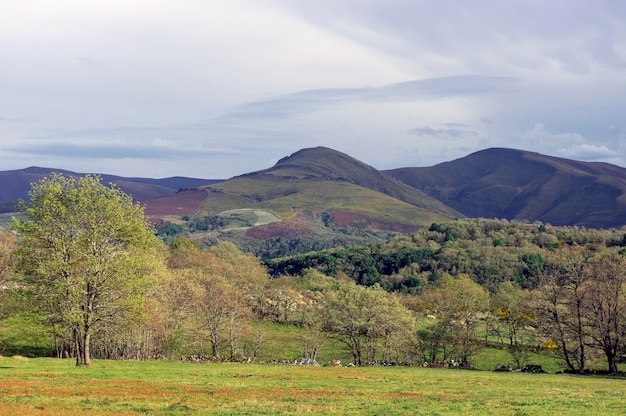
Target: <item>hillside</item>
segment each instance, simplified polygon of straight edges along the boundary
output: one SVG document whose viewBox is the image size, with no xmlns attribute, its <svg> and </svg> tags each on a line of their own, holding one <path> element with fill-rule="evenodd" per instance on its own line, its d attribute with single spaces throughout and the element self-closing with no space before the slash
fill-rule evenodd
<svg viewBox="0 0 626 416">
<path fill-rule="evenodd" d="M 199 208 L 195 217 L 182 221 L 175 215 L 156 215 L 151 219 L 157 224 L 163 221 L 174 224 L 165 228 L 164 233 L 168 238 L 179 232 L 183 232 L 200 242 L 209 245 L 221 240 L 230 240 L 245 250 L 266 258 L 350 244 L 364 244 L 386 240 L 396 233 L 412 232 L 436 222 L 462 217 L 462 215 L 438 201 L 374 168 L 338 151 L 322 147 L 301 150 L 280 160 L 271 168 L 238 176 L 217 184 L 200 187 L 196 191 L 206 191 L 208 196 Z M 147 202 L 147 213 L 165 212 L 154 207 L 154 202 L 160 201 L 174 207 L 182 207 L 190 194 L 179 193 Z"/>
<path fill-rule="evenodd" d="M 106 184 L 114 183 L 125 192 L 133 196 L 135 200 L 143 201 L 172 194 L 183 188 L 190 188 L 215 183 L 221 181 L 181 177 L 173 177 L 160 179 L 144 178 L 127 178 L 113 175 L 101 174 L 102 182 Z M 19 170 L 0 171 L 0 204 L 14 203 L 21 199 L 27 199 L 31 183 L 38 181 L 54 172 L 62 173 L 67 176 L 80 177 L 86 174 L 59 169 L 36 167 L 30 167 Z"/>
<path fill-rule="evenodd" d="M 130 178 L 102 175 L 103 183 L 113 182 L 146 205 L 146 213 L 167 239 L 182 233 L 208 246 L 222 240 L 234 241 L 240 248 L 266 258 L 349 244 L 364 244 L 382 241 L 397 233 L 409 233 L 437 222 L 466 217 L 501 218 L 526 222 L 539 221 L 556 225 L 572 225 L 599 228 L 622 227 L 626 222 L 626 169 L 603 163 L 590 163 L 552 157 L 526 151 L 497 148 L 484 150 L 456 160 L 429 167 L 414 167 L 380 171 L 343 153 L 324 147 L 316 147 L 298 151 L 280 160 L 271 168 L 245 174 L 223 181 L 174 177 L 162 179 Z M 0 172 L 0 204 L 26 197 L 30 184 L 56 169 L 34 168 Z M 81 174 L 59 171 L 76 177 Z"/>
<path fill-rule="evenodd" d="M 542 155 L 537 153 L 510 149 L 494 148 L 477 152 L 463 158 L 429 167 L 393 169 L 386 173 L 442 202 L 469 217 L 502 218 L 526 221 L 539 221 L 556 225 L 574 225 L 598 228 L 620 227 L 626 223 L 626 169 L 609 164 L 576 161 Z"/>
<path fill-rule="evenodd" d="M 399 231 L 410 231 L 446 218 L 457 218 L 461 215 L 438 201 L 345 154 L 330 149 L 318 147 L 299 151 L 281 160 L 272 168 L 236 177 L 218 184 L 208 186 L 209 195 L 200 212 L 209 216 L 225 210 L 246 208 L 265 209 L 284 219 L 314 220 L 323 213 L 327 214 L 338 227 L 357 226 L 363 228 Z"/>
</svg>

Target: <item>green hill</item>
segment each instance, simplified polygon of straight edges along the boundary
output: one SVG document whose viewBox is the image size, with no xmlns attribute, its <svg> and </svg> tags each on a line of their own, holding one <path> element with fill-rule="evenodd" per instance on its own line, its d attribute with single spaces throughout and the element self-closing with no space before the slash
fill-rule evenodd
<svg viewBox="0 0 626 416">
<path fill-rule="evenodd" d="M 251 208 L 268 210 L 284 220 L 314 220 L 323 213 L 332 216 L 334 225 L 398 231 L 413 230 L 439 220 L 460 217 L 461 215 L 438 201 L 345 154 L 330 149 L 318 147 L 313 149 L 305 149 L 281 160 L 272 168 L 239 176 L 215 185 L 208 186 L 209 194 L 199 213 L 205 215 L 214 215 L 230 209 Z"/>
</svg>

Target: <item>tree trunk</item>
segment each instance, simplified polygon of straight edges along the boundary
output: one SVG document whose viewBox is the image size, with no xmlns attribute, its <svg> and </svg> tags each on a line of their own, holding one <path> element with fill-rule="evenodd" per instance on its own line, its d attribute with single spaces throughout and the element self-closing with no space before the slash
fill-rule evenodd
<svg viewBox="0 0 626 416">
<path fill-rule="evenodd" d="M 90 340 L 91 334 L 89 330 L 87 330 L 84 337 L 83 354 L 83 365 L 88 367 L 91 365 L 90 354 Z"/>
<path fill-rule="evenodd" d="M 212 331 L 211 332 L 211 337 L 210 335 L 211 341 L 210 339 L 211 343 L 212 356 L 219 359 L 220 358 L 219 343 L 218 335 Z"/>
<path fill-rule="evenodd" d="M 83 362 L 82 359 L 82 353 L 81 355 L 82 348 L 80 344 L 81 344 L 81 340 L 77 329 L 73 329 L 73 335 L 75 347 L 76 361 L 76 366 L 81 366 Z"/>
<path fill-rule="evenodd" d="M 616 355 L 617 348 L 613 348 L 613 345 L 609 345 L 603 349 L 607 359 L 608 368 L 608 372 L 611 373 L 616 373 L 618 372 L 617 365 L 617 353 Z"/>
</svg>

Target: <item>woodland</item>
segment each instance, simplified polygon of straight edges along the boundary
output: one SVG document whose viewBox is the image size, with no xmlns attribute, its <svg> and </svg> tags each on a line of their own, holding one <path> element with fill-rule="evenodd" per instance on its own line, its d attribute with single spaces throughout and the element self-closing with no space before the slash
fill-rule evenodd
<svg viewBox="0 0 626 416">
<path fill-rule="evenodd" d="M 295 329 L 300 357 L 314 363 L 324 348 L 339 348 L 350 356 L 353 365 L 429 365 L 444 363 L 471 368 L 473 358 L 483 348 L 499 348 L 510 354 L 512 366 L 520 369 L 529 364 L 530 354 L 539 352 L 558 357 L 564 371 L 582 373 L 599 370 L 617 373 L 626 356 L 626 232 L 622 229 L 591 229 L 493 219 L 466 219 L 437 223 L 409 235 L 399 235 L 383 243 L 329 249 L 264 261 L 224 241 L 207 248 L 178 235 L 165 241 L 158 239 L 151 224 L 145 220 L 141 206 L 117 188 L 104 186 L 96 175 L 76 179 L 57 174 L 32 186 L 29 202 L 21 207 L 24 214 L 0 234 L 0 325 L 19 316 L 26 326 L 37 322 L 53 342 L 54 349 L 38 353 L 73 358 L 78 366 L 90 366 L 91 358 L 177 360 L 183 357 L 199 357 L 203 360 L 255 362 L 269 335 L 259 323 L 269 322 Z M 7 348 L 5 337 L 0 340 L 0 353 Z M 298 357 L 276 357 L 275 360 L 292 360 Z"/>
</svg>

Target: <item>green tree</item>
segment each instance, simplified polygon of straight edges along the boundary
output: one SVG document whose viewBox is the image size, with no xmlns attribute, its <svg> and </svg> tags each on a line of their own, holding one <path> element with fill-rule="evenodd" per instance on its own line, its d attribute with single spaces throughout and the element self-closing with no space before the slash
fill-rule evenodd
<svg viewBox="0 0 626 416">
<path fill-rule="evenodd" d="M 352 282 L 341 283 L 340 288 L 328 292 L 325 304 L 324 329 L 329 332 L 334 333 L 336 339 L 345 344 L 352 355 L 354 364 L 358 366 L 363 364 L 365 352 L 368 365 L 375 362 L 378 354 L 379 342 L 382 341 L 383 355 L 385 359 L 391 359 L 400 355 L 395 349 L 401 346 L 400 336 L 404 331 L 413 332 L 413 320 L 410 311 L 399 302 L 398 298 L 386 292 L 378 284 L 371 287 L 359 286 Z"/>
<path fill-rule="evenodd" d="M 500 337 L 505 336 L 508 338 L 509 346 L 509 350 L 518 368 L 523 367 L 526 363 L 529 353 L 526 343 L 528 342 L 528 331 L 526 327 L 532 324 L 535 319 L 532 306 L 530 294 L 527 290 L 522 289 L 509 281 L 501 282 L 498 288 L 498 292 L 491 298 L 491 308 L 496 317 L 498 324 L 496 328 Z"/>
<path fill-rule="evenodd" d="M 10 275 L 10 270 L 13 264 L 16 247 L 15 238 L 11 233 L 4 231 L 0 230 L 0 284 L 4 283 L 8 279 Z"/>
<path fill-rule="evenodd" d="M 223 278 L 199 273 L 196 277 L 199 290 L 193 300 L 200 327 L 206 330 L 211 345 L 212 357 L 221 358 L 220 344 L 225 339 L 228 343 L 231 362 L 236 360 L 236 343 L 248 332 L 248 321 L 252 314 L 240 290 L 231 285 Z"/>
<path fill-rule="evenodd" d="M 432 361 L 437 351 L 441 346 L 444 361 L 449 358 L 456 359 L 462 362 L 468 362 L 470 356 L 479 346 L 476 337 L 476 329 L 481 318 L 488 309 L 489 298 L 487 293 L 481 286 L 474 282 L 466 275 L 462 274 L 455 278 L 447 274 L 438 280 L 434 287 L 423 295 L 424 308 L 426 313 L 435 317 L 434 323 L 425 330 L 421 330 L 418 334 L 424 347 L 424 342 L 430 352 L 429 357 Z"/>
<path fill-rule="evenodd" d="M 8 232 L 0 230 L 0 319 L 6 311 L 4 299 L 2 299 L 6 294 L 5 286 L 11 275 L 12 268 L 14 264 L 16 247 L 17 248 L 14 236 Z"/>
<path fill-rule="evenodd" d="M 29 203 L 21 205 L 27 220 L 14 219 L 14 228 L 21 236 L 18 252 L 18 270 L 34 296 L 35 304 L 55 323 L 64 330 L 71 332 L 78 365 L 90 366 L 90 345 L 92 336 L 101 328 L 113 325 L 122 316 L 126 322 L 136 312 L 141 311 L 147 294 L 154 284 L 152 274 L 161 257 L 159 249 L 162 245 L 156 238 L 149 223 L 145 220 L 142 207 L 113 185 L 109 187 L 102 185 L 100 177 L 88 175 L 79 179 L 55 174 L 32 185 Z"/>
</svg>

